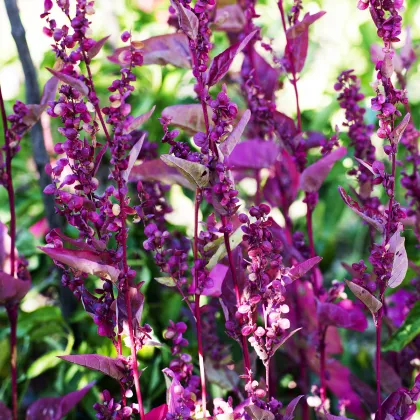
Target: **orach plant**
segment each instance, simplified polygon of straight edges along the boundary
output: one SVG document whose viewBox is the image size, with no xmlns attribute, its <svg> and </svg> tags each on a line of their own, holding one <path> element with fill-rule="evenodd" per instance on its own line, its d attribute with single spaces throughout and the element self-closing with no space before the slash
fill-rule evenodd
<svg viewBox="0 0 420 420">
<path fill-rule="evenodd" d="M 417 372 L 409 357 L 397 357 L 409 348 L 419 351 L 419 288 L 414 279 L 405 299 L 386 292 L 401 285 L 411 264 L 405 248 L 405 226 L 412 226 L 418 241 L 420 234 L 419 132 L 413 125 L 407 91 L 407 71 L 417 59 L 409 37 L 398 53 L 402 23 L 403 0 L 359 0 L 357 7 L 370 12 L 382 44 L 371 49 L 376 71 L 371 106 L 378 118 L 377 136 L 384 141 L 383 151 L 390 162 L 383 162 L 372 141 L 376 126 L 366 123 L 359 78 L 352 69 L 341 72 L 334 87 L 345 116 L 348 148 L 340 144 L 340 126 L 328 136 L 320 132 L 306 131 L 299 100 L 299 76 L 305 67 L 311 26 L 321 24 L 324 11 L 304 14 L 304 1 L 295 0 L 289 11 L 282 0 L 278 0 L 279 37 L 285 37 L 285 52 L 276 51 L 271 42 L 265 42 L 256 20 L 256 0 L 218 5 L 215 0 L 171 0 L 169 21 L 173 32 L 139 41 L 128 30 L 121 35 L 123 45 L 107 58 L 121 69 L 107 90 L 111 93 L 106 104 L 98 97 L 91 65 L 109 38 L 93 40 L 90 26 L 95 10 L 94 0 L 44 0 L 44 34 L 50 38 L 56 61 L 40 104 L 28 105 L 17 102 L 8 118 L 0 95 L 5 142 L 0 161 L 1 184 L 7 189 L 10 208 L 10 227 L 0 224 L 0 303 L 6 308 L 10 326 L 11 364 L 11 411 L 2 405 L 0 418 L 18 419 L 18 361 L 16 333 L 20 301 L 30 289 L 31 280 L 26 263 L 16 249 L 16 222 L 11 161 L 21 146 L 21 139 L 44 111 L 60 122 L 54 149 L 58 159 L 44 168 L 53 181 L 43 192 L 54 196 L 57 213 L 79 232 L 77 237 L 70 237 L 57 227 L 48 232 L 43 250 L 62 271 L 62 285 L 70 289 L 97 326 L 97 334 L 108 338 L 116 348 L 117 358 L 98 354 L 66 354 L 60 359 L 110 376 L 119 383 L 120 393 L 113 395 L 106 389 L 94 407 L 98 419 L 269 419 L 347 419 L 346 414 L 358 419 L 407 420 L 413 417 L 420 394 L 420 375 L 409 390 L 400 383 L 394 389 L 384 388 L 382 374 L 391 363 L 396 372 Z M 362 260 L 346 267 L 350 280 L 325 285 L 313 219 L 323 184 L 335 164 L 350 154 L 357 161 L 348 174 L 357 180 L 335 192 L 370 230 L 369 266 Z M 129 263 L 128 236 L 139 229 L 144 233 L 143 248 L 162 273 L 152 287 L 171 287 L 186 308 L 181 322 L 168 319 L 164 338 L 170 343 L 172 359 L 162 374 L 167 383 L 166 403 L 145 413 L 141 383 L 142 367 L 136 355 L 146 345 L 160 346 L 142 315 L 145 298 L 142 292 L 143 281 Z M 154 107 L 141 116 L 132 115 L 131 95 L 136 87 L 136 68 L 150 64 L 169 65 L 192 70 L 196 103 L 168 105 L 158 117 Z M 371 312 L 376 330 L 376 404 L 370 397 L 373 391 L 335 356 L 343 351 L 338 328 L 364 332 L 368 326 L 367 312 Z M 175 183 L 194 195 L 193 234 L 189 237 L 169 226 L 165 217 L 173 211 L 167 193 Z M 27 408 L 26 419 L 62 419 L 92 387 L 94 383 L 63 397 L 39 399 Z M 287 370 L 276 356 L 278 351 L 287 354 L 290 365 L 297 373 L 295 398 L 285 400 L 278 383 Z M 296 98 L 296 120 L 277 110 L 275 96 L 284 83 L 291 83 Z M 159 117 L 167 153 L 160 155 L 141 125 Z M 290 216 L 291 205 L 301 196 L 306 207 L 306 232 L 300 232 Z M 225 32 L 231 45 L 217 56 L 213 54 L 213 31 Z M 233 84 L 239 84 L 244 110 L 233 101 L 228 92 Z M 234 182 L 252 178 L 256 185 L 255 193 L 246 193 Z M 406 191 L 406 208 L 396 201 L 395 188 L 398 181 Z M 272 215 L 272 207 L 281 212 L 285 224 L 277 224 Z M 243 64 L 234 78 L 230 76 L 232 62 Z M 382 202 L 374 191 L 383 187 L 388 201 Z M 101 286 L 89 290 L 87 279 L 94 277 Z M 61 27 L 53 17 L 62 13 L 67 23 Z M 391 338 L 383 345 L 384 319 Z M 213 382 L 226 392 L 212 396 Z M 224 317 L 225 335 L 219 334 L 220 316 Z M 191 328 L 196 344 L 183 337 Z M 97 176 L 102 169 L 110 173 L 107 178 Z M 397 161 L 397 151 L 404 149 L 402 161 Z M 346 285 L 357 299 L 348 298 Z M 398 180 L 397 164 L 404 167 Z M 235 360 L 233 350 L 243 358 Z M 390 363 L 389 351 L 396 352 Z"/>
</svg>

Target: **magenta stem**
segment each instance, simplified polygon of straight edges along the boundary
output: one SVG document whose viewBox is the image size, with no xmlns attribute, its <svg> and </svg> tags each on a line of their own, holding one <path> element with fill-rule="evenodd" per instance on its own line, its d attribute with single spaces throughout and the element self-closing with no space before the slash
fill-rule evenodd
<svg viewBox="0 0 420 420">
<path fill-rule="evenodd" d="M 227 253 L 229 264 L 230 269 L 232 276 L 236 298 L 238 308 L 241 304 L 241 296 L 239 288 L 238 280 L 236 274 L 236 268 L 233 260 L 233 256 L 230 245 L 229 239 L 229 235 L 225 230 L 224 235 L 224 241 Z M 251 368 L 248 344 L 246 337 L 242 335 L 241 338 L 243 353 L 244 364 L 246 371 L 246 373 L 250 372 Z M 227 216 L 221 216 L 222 222 L 223 227 L 226 227 L 227 223 Z"/>
<path fill-rule="evenodd" d="M 299 102 L 299 95 L 297 85 L 298 80 L 296 74 L 295 65 L 292 52 L 288 46 L 287 41 L 287 30 L 284 9 L 282 0 L 278 0 L 278 6 L 280 13 L 283 27 L 286 38 L 286 53 L 288 56 L 291 67 L 292 79 L 291 83 L 294 88 L 296 104 L 297 112 L 297 125 L 298 133 L 302 133 L 302 125 L 301 112 Z"/>
<path fill-rule="evenodd" d="M 319 341 L 320 357 L 320 387 L 321 407 L 325 409 L 326 395 L 326 338 L 326 334 L 327 328 L 320 326 L 319 329 L 319 337 L 320 343 Z"/>
<path fill-rule="evenodd" d="M 202 408 L 204 417 L 206 417 L 206 407 L 207 403 L 206 398 L 206 382 L 203 347 L 202 336 L 201 311 L 200 310 L 200 293 L 197 272 L 194 267 L 193 272 L 195 295 L 195 315 L 197 330 L 198 353 L 199 357 L 200 376 L 202 397 Z M 193 246 L 194 264 L 198 257 L 198 223 L 201 191 L 197 187 L 195 198 L 194 223 L 194 241 Z"/>
<path fill-rule="evenodd" d="M 5 142 L 6 166 L 7 182 L 6 187 L 9 200 L 10 222 L 10 230 L 9 232 L 11 240 L 10 253 L 10 274 L 13 278 L 15 274 L 15 252 L 16 230 L 15 196 L 14 192 L 11 161 L 12 161 L 12 157 L 10 145 L 10 141 L 7 124 L 7 118 L 4 101 L 2 94 L 1 85 L 0 88 L 0 104 Z M 18 308 L 17 304 L 6 308 L 11 329 L 10 336 L 10 360 L 12 391 L 12 414 L 13 420 L 18 420 L 18 400 L 17 377 L 17 328 Z"/>
<path fill-rule="evenodd" d="M 376 384 L 377 402 L 377 406 L 378 420 L 382 420 L 382 407 L 381 384 L 381 343 L 382 321 L 383 310 L 384 309 L 380 308 L 377 314 L 375 325 L 376 327 L 376 355 L 375 359 L 376 375 Z"/>
<path fill-rule="evenodd" d="M 124 281 L 123 290 L 125 302 L 127 310 L 128 325 L 132 362 L 132 366 L 134 382 L 139 408 L 141 420 L 145 418 L 143 405 L 141 391 L 138 367 L 137 354 L 133 328 L 133 319 L 129 291 L 128 273 L 129 269 L 127 261 L 127 236 L 126 219 L 127 217 L 125 209 L 125 200 L 122 192 L 124 182 L 120 171 L 118 169 L 118 184 L 120 208 L 120 212 L 122 223 L 122 234 L 121 243 L 123 254 L 122 258 L 124 274 Z"/>
<path fill-rule="evenodd" d="M 18 309 L 18 305 L 14 304 L 6 307 L 9 321 L 10 325 L 10 359 L 11 375 L 12 391 L 12 412 L 13 420 L 18 420 L 18 400 L 17 377 L 17 329 Z"/>
</svg>

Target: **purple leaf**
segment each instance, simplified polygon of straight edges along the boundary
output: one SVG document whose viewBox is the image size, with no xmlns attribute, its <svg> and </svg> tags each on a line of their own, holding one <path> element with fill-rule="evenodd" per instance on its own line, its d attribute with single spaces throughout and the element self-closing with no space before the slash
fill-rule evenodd
<svg viewBox="0 0 420 420">
<path fill-rule="evenodd" d="M 368 214 L 363 208 L 360 208 L 359 204 L 349 196 L 341 186 L 339 186 L 339 191 L 343 200 L 348 207 L 357 214 L 365 221 L 372 226 L 376 228 L 379 232 L 383 233 L 385 228 L 385 224 L 386 222 L 383 216 L 379 213 L 373 213 L 370 209 Z"/>
<path fill-rule="evenodd" d="M 205 132 L 206 129 L 202 106 L 199 104 L 187 104 L 185 105 L 175 105 L 166 107 L 162 112 L 162 116 L 166 118 L 170 118 L 171 124 L 176 126 L 184 130 L 188 134 L 194 134 L 198 132 Z M 209 115 L 212 112 L 210 108 L 208 108 Z M 210 125 L 213 125 L 212 121 Z"/>
<path fill-rule="evenodd" d="M 127 169 L 123 171 L 122 176 L 125 181 L 127 183 L 131 172 L 138 157 L 142 148 L 146 134 L 145 132 L 142 136 L 132 148 L 129 153 L 128 160 Z"/>
<path fill-rule="evenodd" d="M 294 120 L 281 112 L 275 111 L 274 114 L 274 121 L 277 134 L 280 139 L 284 144 L 291 140 L 297 135 L 297 131 L 296 126 Z"/>
<path fill-rule="evenodd" d="M 168 408 L 167 404 L 164 404 L 160 406 L 152 409 L 151 411 L 146 414 L 145 415 L 145 420 L 165 420 L 168 412 Z"/>
<path fill-rule="evenodd" d="M 175 168 L 192 184 L 200 188 L 206 187 L 209 182 L 209 171 L 207 167 L 197 162 L 193 162 L 189 161 L 170 155 L 165 154 L 160 157 L 164 163 L 171 167 Z"/>
<path fill-rule="evenodd" d="M 183 394 L 184 390 L 179 380 L 176 378 L 174 373 L 169 368 L 165 368 L 162 372 L 166 375 L 165 379 L 167 384 L 167 398 L 168 413 L 172 414 L 176 414 L 178 409 L 183 411 L 181 412 L 189 418 L 190 413 L 186 406 L 181 402 L 180 397 Z"/>
<path fill-rule="evenodd" d="M 71 409 L 75 407 L 93 386 L 95 382 L 92 382 L 80 390 L 70 393 L 62 397 L 52 397 L 42 398 L 33 403 L 28 409 L 26 413 L 26 420 L 61 420 Z"/>
<path fill-rule="evenodd" d="M 296 265 L 291 268 L 289 272 L 289 276 L 294 280 L 295 280 L 302 277 L 316 265 L 322 260 L 322 257 L 316 256 Z"/>
<path fill-rule="evenodd" d="M 43 105 L 47 104 L 55 99 L 59 82 L 59 79 L 55 76 L 53 76 L 45 83 L 42 96 L 41 99 L 40 104 Z"/>
<path fill-rule="evenodd" d="M 328 420 L 354 420 L 343 416 L 337 416 L 327 413 L 325 418 Z"/>
<path fill-rule="evenodd" d="M 309 38 L 309 26 L 324 15 L 327 12 L 321 11 L 313 15 L 306 14 L 302 20 L 288 29 L 286 33 L 287 44 L 285 50 L 284 64 L 287 71 L 297 73 L 301 72 L 304 66 L 307 57 Z"/>
<path fill-rule="evenodd" d="M 402 387 L 402 380 L 396 372 L 394 368 L 382 357 L 380 361 L 381 383 L 381 387 L 383 391 L 387 394 L 394 392 L 398 388 Z M 376 363 L 374 367 L 376 371 Z"/>
<path fill-rule="evenodd" d="M 216 15 L 214 21 L 215 26 L 216 26 L 215 30 L 237 33 L 242 31 L 246 22 L 246 18 L 244 12 L 241 7 L 237 4 L 229 4 L 222 7 L 218 7 L 216 11 Z"/>
<path fill-rule="evenodd" d="M 0 400 L 0 420 L 12 420 L 12 413 L 10 409 L 2 402 Z"/>
<path fill-rule="evenodd" d="M 251 419 L 252 420 L 275 420 L 275 418 L 274 414 L 255 405 L 249 405 L 245 407 L 245 411 Z"/>
<path fill-rule="evenodd" d="M 89 91 L 89 89 L 85 83 L 81 80 L 72 76 L 65 74 L 50 68 L 47 68 L 48 72 L 49 71 L 56 77 L 61 81 L 66 84 L 77 90 L 82 94 L 86 96 L 88 95 Z"/>
<path fill-rule="evenodd" d="M 267 100 L 273 100 L 275 92 L 278 90 L 279 84 L 279 77 L 281 73 L 280 69 L 272 67 L 267 61 L 252 48 L 251 51 L 246 54 L 242 66 L 242 73 L 248 76 L 251 70 L 255 70 L 252 76 L 256 85 L 261 88 L 261 90 Z M 285 115 L 280 113 L 276 111 L 278 114 Z M 231 6 L 237 6 L 236 4 Z"/>
<path fill-rule="evenodd" d="M 300 180 L 300 186 L 303 191 L 308 192 L 317 192 L 321 188 L 322 184 L 334 165 L 336 161 L 342 158 L 346 155 L 347 151 L 346 147 L 340 147 L 324 157 L 323 157 L 313 164 L 309 166 L 302 172 Z"/>
<path fill-rule="evenodd" d="M 128 117 L 124 123 L 125 126 L 123 132 L 124 134 L 128 134 L 132 131 L 137 129 L 143 124 L 147 121 L 149 120 L 155 109 L 154 105 L 151 110 L 146 113 L 141 115 L 138 117 L 134 118 L 130 116 Z"/>
<path fill-rule="evenodd" d="M 228 71 L 235 57 L 246 47 L 257 31 L 256 29 L 242 40 L 242 41 L 231 46 L 221 53 L 214 58 L 211 64 L 208 72 L 207 83 L 209 87 L 214 85 L 223 78 Z"/>
<path fill-rule="evenodd" d="M 74 269 L 89 274 L 91 274 L 108 279 L 115 282 L 118 278 L 120 270 L 104 262 L 102 256 L 91 251 L 79 250 L 74 250 L 62 248 L 54 248 L 50 246 L 40 247 L 39 248 L 53 259 Z"/>
<path fill-rule="evenodd" d="M 382 415 L 386 415 L 386 419 L 392 419 L 411 420 L 416 412 L 416 403 L 420 397 L 420 374 L 417 374 L 413 388 L 410 390 L 402 387 L 388 396 L 382 404 Z M 374 420 L 380 420 L 377 413 Z"/>
<path fill-rule="evenodd" d="M 389 244 L 389 252 L 392 252 L 394 254 L 392 270 L 390 279 L 388 281 L 388 287 L 394 288 L 400 285 L 403 281 L 406 275 L 408 268 L 408 260 L 407 253 L 405 247 L 405 238 L 400 235 L 402 228 L 401 224 L 400 226 L 390 239 Z"/>
<path fill-rule="evenodd" d="M 100 355 L 94 354 L 81 354 L 79 355 L 73 355 L 57 356 L 61 359 L 74 364 L 85 367 L 92 370 L 98 371 L 117 380 L 118 381 L 125 377 L 127 368 L 122 360 Z"/>
<path fill-rule="evenodd" d="M 294 412 L 296 408 L 297 405 L 302 397 L 304 397 L 304 395 L 299 395 L 301 396 L 295 397 L 287 406 L 284 415 L 283 420 L 293 420 L 294 418 Z"/>
<path fill-rule="evenodd" d="M 352 388 L 350 382 L 350 371 L 348 367 L 342 365 L 339 361 L 332 358 L 327 358 L 326 363 L 327 380 L 326 383 L 331 392 L 340 399 L 345 399 L 349 401 L 349 410 L 355 414 L 359 418 L 365 418 L 365 413 L 362 407 L 361 402 L 359 397 Z M 309 348 L 306 350 L 307 354 L 307 359 L 312 369 L 319 375 L 320 370 L 320 364 L 317 352 L 314 348 Z"/>
<path fill-rule="evenodd" d="M 191 68 L 191 62 L 188 37 L 182 33 L 177 33 L 175 34 L 170 34 L 157 36 L 141 41 L 144 45 L 142 50 L 143 58 L 143 64 L 157 64 L 162 65 L 171 64 L 177 67 L 186 68 Z M 116 49 L 112 55 L 107 58 L 114 63 L 125 66 L 127 64 L 126 57 L 130 47 L 129 46 Z"/>
<path fill-rule="evenodd" d="M 223 282 L 229 269 L 228 267 L 222 264 L 216 264 L 209 273 L 210 285 L 205 285 L 202 292 L 203 295 L 208 296 L 218 297 L 221 295 Z"/>
<path fill-rule="evenodd" d="M 22 280 L 18 278 L 13 277 L 5 272 L 0 271 L 0 305 L 4 305 L 7 303 L 16 303 L 22 300 L 24 296 L 28 293 L 31 285 L 31 280 Z"/>
<path fill-rule="evenodd" d="M 129 287 L 129 303 L 131 308 L 132 316 L 132 326 L 130 327 L 128 323 L 128 316 L 127 303 L 125 299 L 125 294 L 123 293 L 118 294 L 117 303 L 117 317 L 118 333 L 120 334 L 125 333 L 126 336 L 129 337 L 129 329 L 132 328 L 136 337 L 139 330 L 140 325 L 143 311 L 144 301 L 144 296 L 137 287 Z"/>
<path fill-rule="evenodd" d="M 367 290 L 353 282 L 345 280 L 346 283 L 355 296 L 364 303 L 369 310 L 374 314 L 382 307 L 382 303 L 374 296 Z"/>
<path fill-rule="evenodd" d="M 319 322 L 325 326 L 337 326 L 335 327 L 350 329 L 362 332 L 367 328 L 367 321 L 363 311 L 350 300 L 348 298 L 337 303 L 317 302 L 317 314 Z"/>
<path fill-rule="evenodd" d="M 161 159 L 156 159 L 154 160 L 146 161 L 139 165 L 133 167 L 129 176 L 129 181 L 135 182 L 140 180 L 151 181 L 159 181 L 165 184 L 178 184 L 190 189 L 195 190 L 195 188 L 177 169 L 167 166 Z"/>
<path fill-rule="evenodd" d="M 192 10 L 187 9 L 177 0 L 171 0 L 172 7 L 176 10 L 178 16 L 179 26 L 184 33 L 192 40 L 196 40 L 198 33 L 199 22 L 197 17 Z"/>
<path fill-rule="evenodd" d="M 394 145 L 398 144 L 408 125 L 411 117 L 409 113 L 407 113 L 397 127 L 390 133 L 389 137 L 391 141 Z"/>
<path fill-rule="evenodd" d="M 275 142 L 271 141 L 249 140 L 240 143 L 236 146 L 229 157 L 228 162 L 229 166 L 235 169 L 262 169 L 271 167 L 275 162 L 279 151 L 279 147 Z"/>
<path fill-rule="evenodd" d="M 94 57 L 98 55 L 101 50 L 110 36 L 110 35 L 101 39 L 94 44 L 87 52 L 88 62 L 90 62 Z"/>
<path fill-rule="evenodd" d="M 228 157 L 232 152 L 241 139 L 241 137 L 249 121 L 252 113 L 248 110 L 246 110 L 239 121 L 225 141 L 220 145 L 220 149 L 224 156 Z"/>
</svg>

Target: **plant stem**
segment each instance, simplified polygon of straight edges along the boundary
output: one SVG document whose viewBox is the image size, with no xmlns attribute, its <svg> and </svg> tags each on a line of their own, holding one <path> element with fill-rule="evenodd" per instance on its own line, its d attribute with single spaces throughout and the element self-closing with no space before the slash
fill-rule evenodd
<svg viewBox="0 0 420 420">
<path fill-rule="evenodd" d="M 133 325 L 133 321 L 129 291 L 130 287 L 127 274 L 128 274 L 129 269 L 127 261 L 127 236 L 126 219 L 127 217 L 125 209 L 125 198 L 122 192 L 123 190 L 124 183 L 121 172 L 118 168 L 118 184 L 120 208 L 120 218 L 122 222 L 121 235 L 121 245 L 123 253 L 122 259 L 124 275 L 124 281 L 123 290 L 126 308 L 127 308 L 127 318 L 130 342 L 132 362 L 132 366 L 134 381 L 141 419 L 144 420 L 144 409 L 142 401 L 140 382 L 138 369 L 137 352 L 134 336 Z"/>
<path fill-rule="evenodd" d="M 204 417 L 206 417 L 206 381 L 203 350 L 201 317 L 200 308 L 200 291 L 198 281 L 197 271 L 194 267 L 193 271 L 195 295 L 195 314 L 197 330 L 198 353 L 202 396 L 202 408 Z M 194 236 L 193 249 L 194 263 L 198 260 L 198 221 L 201 192 L 199 188 L 197 188 L 195 198 L 194 221 Z"/>
<path fill-rule="evenodd" d="M 7 119 L 4 101 L 2 94 L 1 85 L 0 87 L 0 104 L 5 142 L 6 166 L 7 182 L 6 187 L 9 200 L 10 222 L 10 228 L 9 232 L 11 241 L 10 242 L 10 274 L 13 278 L 15 274 L 15 256 L 16 228 L 16 218 L 13 181 L 11 164 L 12 158 L 10 144 L 10 140 L 7 125 Z M 13 420 L 18 420 L 18 401 L 17 378 L 17 329 L 18 305 L 14 304 L 6 307 L 11 330 L 10 337 L 10 360 L 12 391 L 12 412 Z"/>
<path fill-rule="evenodd" d="M 382 322 L 382 318 L 383 310 L 381 307 L 378 312 L 375 324 L 376 328 L 376 355 L 375 359 L 376 377 L 376 384 L 377 402 L 377 406 L 378 420 L 382 420 L 382 409 L 381 404 L 382 406 L 381 387 L 381 368 L 380 370 L 381 362 L 381 340 Z"/>
<path fill-rule="evenodd" d="M 315 256 L 315 250 L 313 232 L 313 227 L 312 218 L 313 210 L 311 209 L 309 204 L 307 204 L 307 209 L 306 218 L 307 224 L 308 238 L 310 250 L 310 254 L 311 258 Z M 307 193 L 305 195 L 307 198 Z"/>
<path fill-rule="evenodd" d="M 96 157 L 93 171 L 93 175 L 96 175 L 103 157 L 106 152 L 108 147 L 111 143 L 111 139 L 104 120 L 98 101 L 94 105 L 95 111 L 98 116 L 103 130 L 107 141 L 106 143 L 99 152 Z M 84 50 L 82 50 L 84 60 L 88 74 L 88 78 L 90 83 L 90 89 L 94 94 L 97 99 L 96 89 L 95 89 L 92 75 L 89 63 L 88 62 L 87 56 Z"/>
<path fill-rule="evenodd" d="M 292 77 L 292 81 L 290 81 L 294 88 L 296 104 L 297 114 L 297 127 L 298 133 L 302 133 L 302 127 L 301 112 L 299 102 L 299 96 L 297 86 L 297 82 L 298 80 L 296 75 L 295 66 L 292 53 L 286 44 L 286 53 L 288 55 L 289 61 L 291 68 Z M 286 38 L 286 42 L 287 43 L 287 30 L 284 11 L 283 4 L 282 0 L 278 0 L 278 6 L 280 13 L 283 27 Z"/>
<path fill-rule="evenodd" d="M 9 202 L 10 218 L 10 227 L 9 232 L 11 240 L 10 253 L 10 275 L 14 278 L 15 270 L 15 252 L 16 230 L 15 196 L 14 191 L 13 183 L 12 168 L 11 163 L 12 159 L 9 134 L 8 136 L 7 119 L 4 101 L 2 94 L 1 85 L 0 88 L 0 103 L 3 126 L 5 141 L 6 166 L 7 182 L 6 187 L 8 195 Z"/>
<path fill-rule="evenodd" d="M 227 252 L 229 264 L 230 269 L 233 281 L 237 304 L 238 308 L 241 304 L 241 293 L 240 295 L 238 280 L 236 274 L 236 268 L 234 264 L 233 257 L 230 245 L 229 238 L 229 234 L 226 232 L 224 232 L 224 241 Z M 241 336 L 245 369 L 247 373 L 251 370 L 250 359 L 247 339 L 245 336 Z M 221 216 L 222 222 L 223 227 L 226 227 L 227 223 L 227 216 Z"/>
<path fill-rule="evenodd" d="M 258 205 L 261 203 L 261 173 L 259 169 L 258 168 L 255 172 L 256 185 L 255 204 Z"/>
<path fill-rule="evenodd" d="M 327 327 L 320 326 L 319 327 L 319 333 L 320 365 L 320 389 L 321 405 L 325 410 L 326 394 L 326 341 L 325 343 Z"/>
<path fill-rule="evenodd" d="M 18 420 L 18 400 L 17 377 L 17 330 L 18 308 L 18 304 L 14 304 L 6 307 L 7 312 L 10 325 L 10 362 L 11 372 L 12 394 L 12 412 L 13 420 Z"/>
</svg>

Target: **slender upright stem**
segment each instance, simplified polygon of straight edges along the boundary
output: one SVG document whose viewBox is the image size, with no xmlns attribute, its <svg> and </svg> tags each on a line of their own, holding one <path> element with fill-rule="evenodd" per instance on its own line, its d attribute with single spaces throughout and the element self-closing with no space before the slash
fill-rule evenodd
<svg viewBox="0 0 420 420">
<path fill-rule="evenodd" d="M 256 185 L 255 204 L 258 205 L 260 204 L 262 199 L 261 194 L 261 173 L 259 169 L 258 168 L 255 172 Z"/>
<path fill-rule="evenodd" d="M 296 104 L 297 114 L 297 125 L 298 133 L 302 132 L 302 127 L 301 112 L 299 102 L 299 95 L 297 85 L 298 80 L 296 74 L 295 65 L 292 53 L 286 43 L 286 54 L 288 55 L 289 61 L 291 68 L 292 78 L 291 83 L 294 88 Z M 287 43 L 287 30 L 284 9 L 282 0 L 278 0 L 278 6 L 280 13 L 283 27 L 286 38 Z"/>
<path fill-rule="evenodd" d="M 126 219 L 127 217 L 125 207 L 125 198 L 122 192 L 124 184 L 121 173 L 118 173 L 118 184 L 120 208 L 120 216 L 122 223 L 121 245 L 123 253 L 122 258 L 124 274 L 124 281 L 123 290 L 126 308 L 127 310 L 127 317 L 131 351 L 133 376 L 140 413 L 141 420 L 145 418 L 141 392 L 137 356 L 137 351 L 134 337 L 133 324 L 133 319 L 131 307 L 130 295 L 129 293 L 130 287 L 127 274 L 128 274 L 129 269 L 127 261 L 127 236 Z"/>
<path fill-rule="evenodd" d="M 202 335 L 201 315 L 200 306 L 200 291 L 198 281 L 198 277 L 196 269 L 194 267 L 193 271 L 195 295 L 195 314 L 197 330 L 198 353 L 199 357 L 200 378 L 201 382 L 202 402 L 202 408 L 204 417 L 206 417 L 206 380 L 204 362 Z M 198 257 L 198 223 L 201 192 L 198 187 L 196 190 L 194 217 L 194 237 L 193 248 L 194 264 Z"/>
<path fill-rule="evenodd" d="M 16 228 L 16 218 L 13 181 L 11 164 L 12 158 L 9 135 L 7 125 L 7 119 L 4 101 L 2 94 L 1 85 L 0 88 L 0 104 L 3 127 L 3 131 L 5 140 L 6 170 L 7 179 L 6 186 L 9 200 L 10 222 L 10 228 L 9 232 L 11 240 L 10 247 L 10 275 L 14 278 L 15 272 L 15 256 Z M 18 307 L 15 303 L 11 306 L 6 308 L 11 329 L 10 338 L 10 361 L 12 388 L 12 412 L 13 420 L 18 420 L 18 400 L 17 377 L 17 337 L 16 333 L 17 329 Z"/>
<path fill-rule="evenodd" d="M 11 371 L 12 393 L 12 412 L 13 420 L 18 420 L 18 400 L 17 377 L 17 329 L 18 307 L 17 303 L 7 307 L 6 306 L 9 321 L 10 325 L 10 363 Z"/>
<path fill-rule="evenodd" d="M 312 217 L 313 211 L 311 208 L 309 202 L 307 205 L 307 211 L 306 216 L 307 226 L 308 238 L 310 250 L 310 257 L 314 257 L 315 255 L 315 249 L 313 232 L 313 228 Z"/>
<path fill-rule="evenodd" d="M 99 152 L 96 157 L 93 172 L 94 176 L 96 174 L 99 167 L 102 159 L 108 147 L 111 143 L 111 138 L 109 133 L 105 122 L 98 102 L 94 104 L 95 111 L 98 116 L 103 130 L 106 138 L 106 143 Z M 93 79 L 90 67 L 86 53 L 82 50 L 87 72 L 91 90 L 95 95 L 97 97 L 96 91 L 94 85 Z"/>
<path fill-rule="evenodd" d="M 382 323 L 383 307 L 378 311 L 375 322 L 376 330 L 376 354 L 375 358 L 376 378 L 376 386 L 377 402 L 377 406 L 378 420 L 382 420 L 382 407 L 381 384 L 381 341 Z"/>
<path fill-rule="evenodd" d="M 235 294 L 238 308 L 241 304 L 241 296 L 239 288 L 238 280 L 236 274 L 236 268 L 233 260 L 233 256 L 230 245 L 229 239 L 229 235 L 226 231 L 224 234 L 224 241 L 227 252 L 228 259 L 234 285 Z M 245 369 L 247 373 L 251 370 L 250 359 L 247 339 L 245 336 L 241 336 Z M 227 224 L 227 217 L 222 215 L 222 224 L 225 228 Z"/>
<path fill-rule="evenodd" d="M 326 395 L 326 340 L 325 342 L 326 337 L 326 333 L 327 329 L 320 325 L 319 330 L 319 339 L 320 361 L 320 387 L 321 407 L 325 409 Z"/>
<path fill-rule="evenodd" d="M 5 139 L 6 170 L 7 178 L 6 188 L 8 193 L 10 217 L 10 225 L 9 234 L 11 239 L 10 254 L 10 275 L 14 278 L 15 270 L 15 252 L 16 230 L 16 223 L 15 200 L 12 171 L 11 160 L 12 162 L 12 153 L 10 145 L 10 140 L 8 132 L 7 123 L 7 119 L 2 91 L 0 85 L 0 103 L 3 126 L 3 130 Z"/>
</svg>

